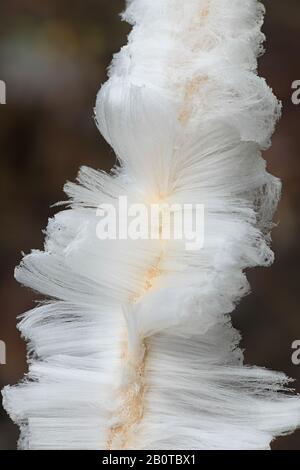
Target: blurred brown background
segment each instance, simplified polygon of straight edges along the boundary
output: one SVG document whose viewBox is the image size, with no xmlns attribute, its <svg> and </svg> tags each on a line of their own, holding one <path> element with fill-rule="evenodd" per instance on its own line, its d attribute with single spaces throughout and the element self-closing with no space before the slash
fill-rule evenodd
<svg viewBox="0 0 300 470">
<path fill-rule="evenodd" d="M 0 319 L 0 339 L 7 344 L 7 365 L 0 365 L 0 387 L 19 381 L 25 370 L 25 347 L 15 327 L 17 316 L 33 306 L 34 294 L 17 285 L 13 278 L 14 267 L 20 260 L 22 251 L 29 252 L 31 248 L 41 248 L 43 241 L 42 229 L 55 211 L 48 206 L 64 198 L 62 187 L 66 179 L 74 180 L 79 166 L 83 164 L 109 170 L 116 160 L 113 153 L 100 136 L 93 121 L 93 108 L 97 91 L 106 77 L 106 70 L 112 55 L 125 42 L 129 26 L 121 22 L 118 15 L 124 5 L 124 0 L 0 0 L 0 79 L 7 83 L 7 105 L 0 105 L 0 193 L 2 221 L 0 235 L 1 262 L 0 273 L 1 310 Z M 300 107 L 291 103 L 291 83 L 300 78 L 299 51 L 300 37 L 300 0 L 265 0 L 267 15 L 264 31 L 267 35 L 267 53 L 260 62 L 260 74 L 264 75 L 284 105 L 283 117 L 278 127 L 271 150 L 266 153 L 270 171 L 283 179 L 284 193 L 277 216 L 280 223 L 273 236 L 277 259 L 271 269 L 256 269 L 248 273 L 254 292 L 243 301 L 234 315 L 234 325 L 242 331 L 246 362 L 285 372 L 296 380 L 295 385 L 300 393 L 300 366 L 293 365 L 291 359 L 293 341 L 300 338 L 300 308 L 299 276 L 300 254 L 298 235 L 300 216 Z M 15 449 L 18 432 L 0 406 L 0 449 Z M 273 449 L 300 449 L 300 432 L 274 442 Z"/>
</svg>

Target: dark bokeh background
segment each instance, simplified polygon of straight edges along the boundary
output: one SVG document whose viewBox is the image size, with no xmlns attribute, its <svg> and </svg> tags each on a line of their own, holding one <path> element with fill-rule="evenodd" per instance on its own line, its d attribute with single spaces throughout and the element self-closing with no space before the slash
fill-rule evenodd
<svg viewBox="0 0 300 470">
<path fill-rule="evenodd" d="M 0 105 L 0 184 L 1 218 L 0 245 L 1 252 L 0 283 L 1 300 L 0 337 L 7 345 L 7 365 L 0 365 L 0 386 L 19 381 L 25 370 L 25 347 L 15 327 L 17 315 L 32 307 L 35 295 L 17 285 L 13 278 L 14 267 L 20 260 L 22 250 L 28 252 L 32 248 L 41 248 L 43 240 L 42 228 L 46 226 L 48 217 L 55 212 L 49 206 L 64 197 L 61 189 L 66 179 L 73 180 L 80 165 L 85 164 L 95 168 L 108 169 L 115 163 L 115 157 L 98 132 L 93 120 L 93 108 L 97 91 L 106 77 L 106 69 L 113 53 L 125 42 L 129 26 L 120 21 L 118 14 L 124 6 L 123 0 L 0 0 L 0 78 L 7 83 L 7 105 Z M 267 35 L 267 53 L 260 62 L 260 73 L 265 76 L 284 105 L 283 118 L 278 127 L 271 150 L 266 153 L 270 171 L 283 179 L 284 193 L 277 216 L 280 223 L 273 236 L 277 259 L 271 269 L 256 269 L 248 273 L 254 292 L 243 301 L 234 315 L 234 325 L 242 331 L 246 362 L 283 371 L 296 379 L 295 385 L 300 393 L 300 366 L 293 365 L 291 359 L 291 344 L 296 339 L 300 340 L 299 281 L 300 253 L 298 239 L 300 215 L 300 125 L 300 107 L 291 103 L 291 83 L 300 79 L 299 50 L 300 38 L 300 0 L 265 0 L 268 12 L 264 29 Z M 0 449 L 14 449 L 18 431 L 0 407 Z M 300 432 L 274 442 L 274 449 L 300 449 Z"/>
</svg>

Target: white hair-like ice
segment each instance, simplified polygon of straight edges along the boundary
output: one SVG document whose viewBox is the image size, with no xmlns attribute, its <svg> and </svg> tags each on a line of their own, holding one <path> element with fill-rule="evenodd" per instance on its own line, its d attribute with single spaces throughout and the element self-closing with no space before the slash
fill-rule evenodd
<svg viewBox="0 0 300 470">
<path fill-rule="evenodd" d="M 111 175 L 82 167 L 76 184 L 68 183 L 65 188 L 71 205 L 49 221 L 44 252 L 34 251 L 25 257 L 16 271 L 17 281 L 45 295 L 48 300 L 23 316 L 19 328 L 29 345 L 29 371 L 22 384 L 4 389 L 4 406 L 21 429 L 20 449 L 268 449 L 274 437 L 293 431 L 300 424 L 300 399 L 286 391 L 287 378 L 283 374 L 245 365 L 239 345 L 240 335 L 231 325 L 230 314 L 243 296 L 250 291 L 244 270 L 257 266 L 268 266 L 274 261 L 269 241 L 273 215 L 280 195 L 280 181 L 268 173 L 261 152 L 268 147 L 281 108 L 266 82 L 257 76 L 257 58 L 262 52 L 264 7 L 256 0 L 129 0 L 123 17 L 133 25 L 127 45 L 115 56 L 109 72 L 109 79 L 102 87 L 97 98 L 96 119 L 100 130 L 117 155 L 120 165 Z M 156 201 L 205 205 L 205 245 L 200 251 L 187 252 L 180 241 L 140 240 L 99 240 L 96 235 L 96 209 L 102 202 L 114 203 L 120 195 L 126 195 L 129 200 L 146 204 Z"/>
</svg>

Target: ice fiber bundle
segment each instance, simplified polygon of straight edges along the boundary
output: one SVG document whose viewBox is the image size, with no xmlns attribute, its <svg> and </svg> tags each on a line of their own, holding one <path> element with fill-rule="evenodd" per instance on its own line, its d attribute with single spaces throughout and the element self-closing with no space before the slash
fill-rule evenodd
<svg viewBox="0 0 300 470">
<path fill-rule="evenodd" d="M 285 388 L 289 380 L 281 373 L 244 365 L 239 333 L 231 326 L 230 314 L 249 288 L 245 273 L 247 268 L 271 265 L 270 233 L 273 215 L 280 195 L 280 182 L 268 173 L 261 152 L 268 147 L 281 107 L 263 79 L 257 77 L 257 58 L 262 52 L 264 7 L 256 0 L 128 0 L 123 18 L 133 25 L 127 45 L 115 56 L 109 71 L 109 79 L 99 92 L 95 112 L 99 129 L 118 157 L 118 166 L 109 174 L 82 167 L 76 184 L 68 183 L 64 189 L 69 197 L 68 207 L 49 221 L 44 252 L 34 251 L 23 259 L 16 271 L 16 280 L 42 294 L 47 299 L 22 317 L 19 327 L 29 346 L 29 371 L 21 385 L 4 389 L 4 406 L 21 430 L 19 445 L 21 449 L 268 449 L 274 437 L 293 431 L 300 424 L 300 399 Z M 188 251 L 183 237 L 164 239 L 162 218 L 157 219 L 159 237 L 99 237 L 99 207 L 113 207 L 120 216 L 119 196 L 148 209 L 151 205 L 194 208 L 198 203 L 204 207 L 204 245 Z"/>
</svg>

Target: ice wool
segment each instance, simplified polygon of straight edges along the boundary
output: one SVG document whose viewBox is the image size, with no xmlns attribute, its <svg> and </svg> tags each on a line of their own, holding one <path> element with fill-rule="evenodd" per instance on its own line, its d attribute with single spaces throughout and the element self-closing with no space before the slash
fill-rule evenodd
<svg viewBox="0 0 300 470">
<path fill-rule="evenodd" d="M 230 314 L 249 288 L 245 273 L 247 268 L 270 265 L 274 258 L 269 244 L 273 216 L 280 194 L 280 182 L 268 173 L 261 152 L 268 147 L 281 106 L 263 79 L 257 76 L 257 58 L 262 52 L 264 7 L 256 0 L 128 0 L 123 18 L 133 25 L 127 45 L 115 56 L 109 71 L 109 79 L 100 89 L 95 110 L 98 128 L 114 150 L 119 163 L 111 174 L 82 167 L 76 184 L 68 182 L 65 188 L 70 204 L 48 223 L 44 252 L 34 251 L 25 257 L 16 271 L 16 280 L 42 294 L 46 300 L 21 318 L 19 329 L 28 342 L 29 371 L 21 384 L 3 389 L 4 407 L 21 429 L 19 448 L 27 449 L 268 449 L 274 437 L 293 431 L 300 423 L 300 400 L 285 387 L 289 381 L 283 374 L 243 364 L 239 333 L 232 327 Z M 100 240 L 97 234 L 97 208 L 104 203 L 115 204 L 121 194 L 134 203 L 203 204 L 205 208 L 205 242 L 201 250 L 187 251 L 181 240 L 141 239 Z"/>
</svg>

